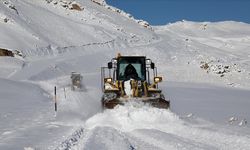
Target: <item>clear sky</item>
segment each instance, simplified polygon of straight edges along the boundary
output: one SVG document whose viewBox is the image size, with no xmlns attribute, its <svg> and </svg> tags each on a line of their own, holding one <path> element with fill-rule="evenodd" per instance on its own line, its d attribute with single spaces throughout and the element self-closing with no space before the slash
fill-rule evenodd
<svg viewBox="0 0 250 150">
<path fill-rule="evenodd" d="M 169 23 L 171 23 L 182 20 L 195 21 L 208 21 L 212 22 L 229 20 L 250 23 L 250 0 L 106 0 L 107 3 L 111 5 L 121 9 L 131 14 L 138 19 L 142 19 L 148 22 L 153 25 L 163 25 Z"/>
</svg>

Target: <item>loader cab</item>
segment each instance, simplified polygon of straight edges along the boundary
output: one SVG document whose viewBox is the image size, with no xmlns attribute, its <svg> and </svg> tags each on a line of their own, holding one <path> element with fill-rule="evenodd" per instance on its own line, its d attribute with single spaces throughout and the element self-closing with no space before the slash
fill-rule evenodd
<svg viewBox="0 0 250 150">
<path fill-rule="evenodd" d="M 145 62 L 146 58 L 142 56 L 137 56 L 139 57 L 133 56 L 122 56 L 117 59 L 117 72 L 116 78 L 117 76 L 117 80 L 121 81 L 130 80 L 128 79 L 133 79 L 143 81 L 147 80 L 146 79 L 146 66 Z"/>
<path fill-rule="evenodd" d="M 157 67 L 155 67 L 155 64 L 150 60 L 152 59 L 147 58 L 144 56 L 124 56 L 118 55 L 118 56 L 114 58 L 113 57 L 109 63 L 108 61 L 107 67 L 101 67 L 101 86 L 104 93 L 105 89 L 105 88 L 111 90 L 109 89 L 115 90 L 119 90 L 120 86 L 126 81 L 133 79 L 135 81 L 139 83 L 144 83 L 151 87 L 156 88 L 158 88 L 158 81 L 161 81 L 159 77 L 157 75 Z M 109 87 L 105 86 L 106 83 L 111 84 L 111 87 Z"/>
</svg>

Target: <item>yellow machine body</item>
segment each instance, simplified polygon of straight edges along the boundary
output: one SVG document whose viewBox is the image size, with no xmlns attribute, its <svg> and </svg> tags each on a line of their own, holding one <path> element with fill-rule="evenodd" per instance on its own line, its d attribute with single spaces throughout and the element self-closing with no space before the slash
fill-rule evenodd
<svg viewBox="0 0 250 150">
<path fill-rule="evenodd" d="M 168 109 L 170 106 L 170 101 L 165 99 L 165 98 L 158 86 L 159 83 L 162 82 L 162 77 L 157 76 L 157 69 L 152 61 L 144 56 L 124 56 L 118 55 L 118 57 L 114 58 L 109 62 L 107 67 L 102 67 L 101 71 L 102 89 L 103 93 L 102 102 L 103 108 L 111 109 L 118 105 L 123 105 L 130 101 L 136 101 L 148 104 L 155 107 L 160 108 Z"/>
</svg>

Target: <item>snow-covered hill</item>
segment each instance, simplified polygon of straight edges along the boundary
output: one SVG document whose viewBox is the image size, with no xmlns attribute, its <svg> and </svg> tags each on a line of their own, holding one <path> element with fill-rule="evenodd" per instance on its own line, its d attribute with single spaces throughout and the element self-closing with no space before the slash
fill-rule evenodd
<svg viewBox="0 0 250 150">
<path fill-rule="evenodd" d="M 13 57 L 0 57 L 0 149 L 99 149 L 250 149 L 250 131 L 247 123 L 250 119 L 250 91 L 250 24 L 230 21 L 218 23 L 181 21 L 163 26 L 156 26 L 152 27 L 146 22 L 134 19 L 130 14 L 108 5 L 103 0 L 36 0 L 2 0 L 0 4 L 0 49 L 18 50 L 21 55 Z M 131 104 L 102 112 L 100 100 L 101 96 L 100 81 L 100 67 L 104 65 L 119 52 L 123 55 L 142 55 L 150 57 L 157 65 L 159 74 L 163 75 L 164 82 L 160 85 L 164 92 L 171 99 L 171 110 L 164 110 Z M 84 91 L 71 91 L 70 82 L 70 75 L 72 71 L 80 72 L 83 76 Z M 58 87 L 58 112 L 55 118 L 53 96 L 54 86 Z"/>
</svg>

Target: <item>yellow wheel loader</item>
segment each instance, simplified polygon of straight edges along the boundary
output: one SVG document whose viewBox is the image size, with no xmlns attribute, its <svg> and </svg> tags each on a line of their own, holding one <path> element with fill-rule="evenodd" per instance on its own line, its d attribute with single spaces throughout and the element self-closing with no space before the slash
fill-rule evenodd
<svg viewBox="0 0 250 150">
<path fill-rule="evenodd" d="M 117 105 L 123 105 L 130 101 L 135 101 L 144 103 L 155 107 L 160 108 L 168 109 L 170 105 L 170 101 L 166 100 L 162 92 L 158 87 L 158 83 L 162 81 L 162 77 L 157 76 L 157 69 L 152 61 L 144 56 L 121 56 L 120 54 L 115 58 L 111 59 L 108 63 L 107 67 L 101 67 L 101 84 L 103 93 L 102 100 L 102 105 L 104 109 L 113 109 Z"/>
</svg>

